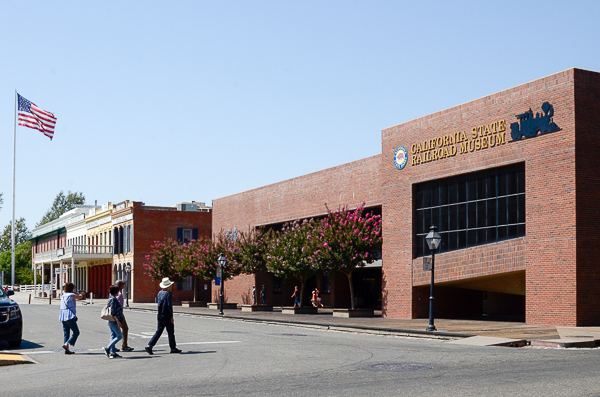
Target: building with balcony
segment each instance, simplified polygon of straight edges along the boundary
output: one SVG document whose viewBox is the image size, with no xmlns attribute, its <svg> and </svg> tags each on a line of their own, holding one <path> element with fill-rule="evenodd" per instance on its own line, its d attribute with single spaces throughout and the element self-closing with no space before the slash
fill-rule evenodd
<svg viewBox="0 0 600 397">
<path fill-rule="evenodd" d="M 89 291 L 89 277 L 87 269 L 90 261 L 106 259 L 110 260 L 112 256 L 112 246 L 90 245 L 88 239 L 85 219 L 91 211 L 95 211 L 96 206 L 80 205 L 61 216 L 57 219 L 34 229 L 29 239 L 32 244 L 32 259 L 34 271 L 35 296 L 47 296 L 51 291 L 60 290 L 62 285 L 66 282 L 74 282 L 77 291 Z"/>
<path fill-rule="evenodd" d="M 129 297 L 137 302 L 153 302 L 159 289 L 158 285 L 160 280 L 153 280 L 144 270 L 143 266 L 147 255 L 151 254 L 154 242 L 170 238 L 184 243 L 201 238 L 211 239 L 212 226 L 212 209 L 203 203 L 197 202 L 180 203 L 172 207 L 147 206 L 142 203 L 127 200 L 114 204 L 111 216 L 112 220 L 113 248 L 112 266 L 114 277 L 127 281 Z M 176 284 L 173 291 L 173 299 L 177 301 L 188 300 L 193 300 L 193 283 L 199 281 L 189 278 Z M 197 299 L 210 301 L 210 282 L 204 282 L 201 288 L 197 288 Z"/>
</svg>

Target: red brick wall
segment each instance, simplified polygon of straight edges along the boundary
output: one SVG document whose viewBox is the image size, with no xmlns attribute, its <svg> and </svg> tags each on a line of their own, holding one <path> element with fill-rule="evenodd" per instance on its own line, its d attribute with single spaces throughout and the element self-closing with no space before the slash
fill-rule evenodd
<svg viewBox="0 0 600 397">
<path fill-rule="evenodd" d="M 519 162 L 525 162 L 526 180 L 526 237 L 517 241 L 503 242 L 436 256 L 439 280 L 457 280 L 526 268 L 526 321 L 530 324 L 576 325 L 576 276 L 575 133 L 574 70 L 569 70 L 482 98 L 477 100 L 386 129 L 382 133 L 383 229 L 384 242 L 383 251 L 385 297 L 387 306 L 384 310 L 385 316 L 407 318 L 413 317 L 413 275 L 417 284 L 425 283 L 426 276 L 413 265 L 413 220 L 412 184 Z M 492 123 L 500 120 L 506 120 L 506 144 L 413 166 L 410 160 L 412 144 L 462 131 L 470 133 L 473 127 Z M 516 121 L 514 116 L 531 108 L 534 112 L 541 112 L 540 107 L 547 100 L 554 106 L 554 122 L 563 130 L 525 140 L 511 141 L 509 124 Z M 409 152 L 409 164 L 402 170 L 397 170 L 393 163 L 394 150 L 403 144 Z"/>
<path fill-rule="evenodd" d="M 146 207 L 135 201 L 132 209 L 133 217 L 133 253 L 132 268 L 134 284 L 132 290 L 134 302 L 152 302 L 160 289 L 159 284 L 161 280 L 154 280 L 143 270 L 143 264 L 146 260 L 146 255 L 150 254 L 153 243 L 168 238 L 177 239 L 177 228 L 198 228 L 198 237 L 211 238 L 211 232 L 212 212 L 178 211 L 174 208 L 164 207 Z M 174 286 L 173 299 L 177 301 L 193 299 L 193 291 L 178 291 Z M 128 210 L 112 213 L 113 220 L 124 215 Z"/>
<path fill-rule="evenodd" d="M 251 226 L 262 225 L 318 216 L 326 213 L 325 203 L 332 210 L 344 205 L 355 207 L 366 201 L 367 208 L 381 204 L 381 187 L 380 174 L 381 156 L 378 155 L 296 178 L 222 198 L 213 200 L 213 231 L 227 230 L 236 227 L 241 230 L 246 230 Z M 226 295 L 229 302 L 242 303 L 243 297 L 251 287 L 254 280 L 253 276 L 243 276 L 225 282 Z"/>
<path fill-rule="evenodd" d="M 381 184 L 379 176 L 380 162 L 380 156 L 378 155 L 296 178 L 229 196 L 213 200 L 213 229 L 215 233 L 221 230 L 227 230 L 235 227 L 244 230 L 251 226 L 261 225 L 306 218 L 322 215 L 326 213 L 325 203 L 331 210 L 343 205 L 358 206 L 364 201 L 368 207 L 381 204 Z"/>
</svg>

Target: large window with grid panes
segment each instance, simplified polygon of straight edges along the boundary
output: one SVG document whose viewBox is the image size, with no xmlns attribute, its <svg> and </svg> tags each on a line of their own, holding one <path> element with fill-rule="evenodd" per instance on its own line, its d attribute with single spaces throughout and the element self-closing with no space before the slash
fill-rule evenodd
<svg viewBox="0 0 600 397">
<path fill-rule="evenodd" d="M 525 236 L 525 167 L 524 163 L 510 165 L 413 185 L 413 194 L 415 211 L 413 224 L 415 240 L 415 258 L 432 254 L 424 239 L 430 229 L 431 225 L 435 225 L 443 240 L 437 253 L 452 251 Z"/>
</svg>

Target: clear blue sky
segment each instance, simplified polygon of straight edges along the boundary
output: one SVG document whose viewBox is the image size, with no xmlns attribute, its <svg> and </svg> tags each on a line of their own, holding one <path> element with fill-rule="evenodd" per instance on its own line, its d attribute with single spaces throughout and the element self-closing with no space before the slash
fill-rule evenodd
<svg viewBox="0 0 600 397">
<path fill-rule="evenodd" d="M 128 199 L 166 206 L 188 200 L 206 201 L 255 188 L 381 153 L 381 130 L 389 127 L 573 67 L 600 71 L 600 8 L 597 2 L 507 1 L 498 2 L 344 1 L 116 1 L 96 2 L 0 1 L 0 192 L 4 192 L 4 204 L 0 214 L 0 228 L 11 219 L 14 90 L 58 118 L 53 142 L 35 130 L 17 126 L 17 164 L 16 217 L 25 217 L 30 230 L 39 221 L 59 191 L 83 191 L 89 204 Z"/>
</svg>

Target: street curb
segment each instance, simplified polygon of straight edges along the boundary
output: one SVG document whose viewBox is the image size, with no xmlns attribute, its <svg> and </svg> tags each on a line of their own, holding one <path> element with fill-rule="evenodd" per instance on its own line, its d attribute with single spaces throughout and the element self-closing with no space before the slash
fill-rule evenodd
<svg viewBox="0 0 600 397">
<path fill-rule="evenodd" d="M 37 364 L 38 362 L 25 355 L 20 354 L 16 353 L 6 353 L 0 352 L 0 367 L 3 366 L 23 364 Z"/>
<path fill-rule="evenodd" d="M 220 318 L 241 321 L 283 325 L 311 328 L 317 328 L 336 331 L 347 332 L 359 332 L 375 334 L 425 338 L 432 339 L 443 339 L 447 340 L 454 339 L 471 337 L 476 335 L 453 333 L 442 331 L 424 331 L 406 329 L 386 328 L 378 328 L 354 325 L 334 325 L 321 323 L 307 322 L 303 322 L 288 320 L 265 319 L 253 317 L 245 317 L 226 315 L 182 312 L 174 310 L 174 314 L 183 314 L 197 317 Z M 129 310 L 157 312 L 157 309 L 145 308 L 134 308 L 130 307 Z"/>
</svg>

